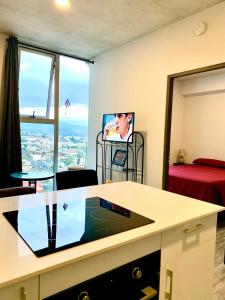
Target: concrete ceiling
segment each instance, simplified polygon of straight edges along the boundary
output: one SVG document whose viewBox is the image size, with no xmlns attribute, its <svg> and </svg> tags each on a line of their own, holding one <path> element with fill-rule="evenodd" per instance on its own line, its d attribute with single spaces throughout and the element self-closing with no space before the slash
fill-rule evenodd
<svg viewBox="0 0 225 300">
<path fill-rule="evenodd" d="M 0 33 L 4 34 L 17 36 L 20 41 L 54 50 L 76 55 L 87 58 L 92 58 L 130 41 L 180 20 L 223 1 L 221 0 L 72 0 L 72 7 L 68 12 L 58 10 L 54 5 L 54 0 L 0 0 Z"/>
</svg>

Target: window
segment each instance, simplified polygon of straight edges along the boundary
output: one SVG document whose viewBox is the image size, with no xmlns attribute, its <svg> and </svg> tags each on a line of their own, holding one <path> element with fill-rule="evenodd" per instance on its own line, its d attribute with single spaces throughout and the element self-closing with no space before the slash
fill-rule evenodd
<svg viewBox="0 0 225 300">
<path fill-rule="evenodd" d="M 20 109 L 20 114 L 24 116 L 36 118 L 50 118 L 50 113 L 52 118 L 54 118 L 54 92 L 52 88 L 54 80 L 54 73 L 55 63 L 56 57 L 53 56 L 40 54 L 35 52 L 21 51 L 20 60 L 20 74 L 19 87 Z"/>
<path fill-rule="evenodd" d="M 59 140 L 58 163 L 58 169 L 60 170 L 72 165 L 86 165 L 87 141 L 88 108 L 89 88 L 89 69 L 87 64 L 70 58 L 61 56 L 60 58 L 59 95 Z"/>
<path fill-rule="evenodd" d="M 74 59 L 62 56 L 39 52 L 35 50 L 28 50 L 20 47 L 19 97 L 21 126 L 22 160 L 23 171 L 45 171 L 47 170 L 55 172 L 58 170 L 66 169 L 72 165 L 86 165 L 88 119 L 89 69 L 87 63 Z M 39 189 L 49 190 L 53 189 L 52 180 L 39 182 Z"/>
</svg>

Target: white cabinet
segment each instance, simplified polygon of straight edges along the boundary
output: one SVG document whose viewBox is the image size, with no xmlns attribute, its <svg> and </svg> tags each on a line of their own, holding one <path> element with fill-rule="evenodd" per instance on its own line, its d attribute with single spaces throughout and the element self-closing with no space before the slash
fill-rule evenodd
<svg viewBox="0 0 225 300">
<path fill-rule="evenodd" d="M 32 278 L 31 278 L 9 286 L 0 289 L 0 299 L 3 300 L 38 300 L 39 298 L 39 277 L 37 276 Z"/>
<path fill-rule="evenodd" d="M 122 265 L 142 257 L 158 250 L 160 250 L 161 238 L 161 234 L 155 234 L 157 235 L 146 237 L 146 238 L 113 248 L 107 251 L 101 252 L 97 254 L 64 266 L 60 268 L 50 271 L 40 275 L 40 299 L 43 299 L 47 297 L 74 286 L 80 283 L 114 269 Z"/>
<path fill-rule="evenodd" d="M 100 251 L 94 255 L 87 256 L 83 259 L 64 264 L 59 267 L 40 274 L 40 275 L 19 282 L 0 289 L 0 300 L 40 300 L 64 290 L 92 278 L 153 252 L 161 249 L 160 284 L 159 300 L 212 300 L 212 280 L 214 265 L 216 230 L 216 215 L 212 215 L 204 218 L 193 221 L 154 235 L 135 240 L 129 243 L 125 243 L 117 247 L 111 247 L 105 251 Z"/>
<path fill-rule="evenodd" d="M 167 231 L 162 233 L 161 263 L 160 278 L 160 300 L 212 300 L 212 280 L 214 264 L 216 231 L 216 216 L 210 216 Z"/>
</svg>

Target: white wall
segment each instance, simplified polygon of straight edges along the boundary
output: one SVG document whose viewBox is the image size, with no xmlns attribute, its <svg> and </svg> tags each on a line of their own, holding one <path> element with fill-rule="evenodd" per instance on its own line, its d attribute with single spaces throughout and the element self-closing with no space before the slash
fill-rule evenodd
<svg viewBox="0 0 225 300">
<path fill-rule="evenodd" d="M 91 68 L 90 106 L 89 150 L 89 166 L 95 166 L 95 136 L 101 129 L 101 124 L 102 114 L 107 112 L 124 111 L 136 111 L 136 130 L 147 131 L 147 161 L 146 166 L 147 170 L 146 184 L 161 187 L 162 179 L 164 135 L 164 131 L 166 100 L 167 75 L 218 63 L 225 62 L 225 20 L 224 16 L 225 6 L 225 2 L 206 10 L 189 18 L 137 40 L 96 58 L 95 63 Z M 204 35 L 196 37 L 192 33 L 192 27 L 201 20 L 207 23 L 208 29 Z"/>
<path fill-rule="evenodd" d="M 216 71 L 215 70 L 207 72 L 207 76 L 203 76 L 204 74 L 205 73 L 199 74 L 197 74 L 191 77 L 197 77 L 197 78 L 185 80 L 178 80 L 180 84 L 180 92 L 182 96 L 187 97 L 193 96 L 196 95 L 202 95 L 211 93 L 215 94 L 218 93 L 225 92 L 225 70 L 224 68 Z M 219 74 L 214 74 L 215 72 L 219 72 Z"/>
<path fill-rule="evenodd" d="M 195 159 L 199 157 L 213 158 L 218 159 L 225 160 L 225 146 L 223 134 L 225 126 L 225 120 L 224 116 L 225 108 L 225 74 L 221 74 L 183 81 L 175 80 L 173 99 L 173 110 L 171 132 L 170 162 L 171 164 L 176 161 L 176 157 L 179 149 L 185 149 L 185 162 L 190 163 Z"/>
<path fill-rule="evenodd" d="M 173 106 L 172 110 L 171 127 L 170 151 L 169 160 L 170 165 L 172 165 L 177 160 L 177 156 L 179 149 L 184 149 L 184 138 L 183 140 L 184 134 L 184 98 L 181 93 L 181 83 L 182 82 L 174 80 L 173 95 Z"/>
<path fill-rule="evenodd" d="M 196 158 L 200 157 L 213 158 L 218 159 L 225 160 L 225 141 L 224 137 L 225 119 L 225 94 L 221 93 L 212 95 L 212 94 L 201 96 L 190 97 L 185 99 L 184 104 L 184 141 L 183 148 L 187 150 L 187 162 L 192 162 Z"/>
<path fill-rule="evenodd" d="M 225 120 L 224 116 L 225 108 L 225 71 L 224 68 L 221 75 L 209 75 L 206 77 L 179 81 L 179 79 L 175 80 L 174 85 L 172 122 L 171 131 L 170 158 L 170 164 L 174 163 L 179 149 L 185 149 L 185 162 L 190 163 L 196 158 L 200 157 L 213 158 L 225 160 L 225 145 L 223 135 L 223 128 L 225 128 Z"/>
</svg>

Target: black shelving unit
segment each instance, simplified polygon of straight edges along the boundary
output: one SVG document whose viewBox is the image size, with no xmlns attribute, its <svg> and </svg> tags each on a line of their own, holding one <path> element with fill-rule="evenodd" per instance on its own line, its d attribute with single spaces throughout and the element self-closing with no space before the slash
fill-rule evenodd
<svg viewBox="0 0 225 300">
<path fill-rule="evenodd" d="M 144 176 L 144 139 L 143 135 L 139 132 L 135 131 L 131 134 L 132 138 L 132 143 L 123 142 L 118 142 L 102 141 L 102 131 L 97 134 L 96 140 L 96 170 L 98 174 L 99 182 L 104 183 L 108 182 L 108 180 L 115 181 L 120 181 L 129 180 L 141 183 L 143 184 Z M 122 152 L 126 152 L 126 161 L 124 167 L 115 165 L 113 160 L 116 150 L 122 150 Z"/>
</svg>

